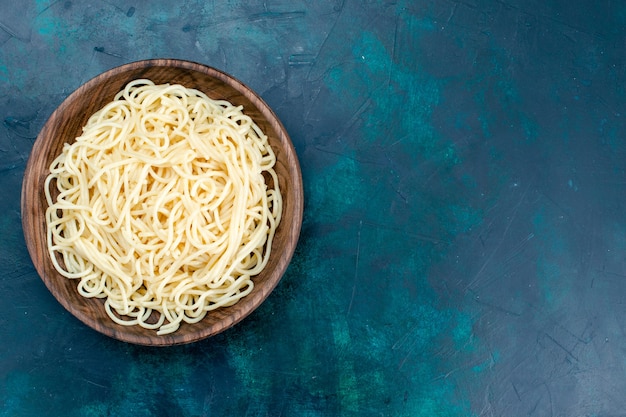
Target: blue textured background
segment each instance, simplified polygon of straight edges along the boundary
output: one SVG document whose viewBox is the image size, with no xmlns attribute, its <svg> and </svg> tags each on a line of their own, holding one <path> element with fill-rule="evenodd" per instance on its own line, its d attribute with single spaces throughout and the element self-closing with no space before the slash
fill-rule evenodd
<svg viewBox="0 0 626 417">
<path fill-rule="evenodd" d="M 626 7 L 622 2 L 557 0 L 275 1 L 0 1 L 0 8 L 0 306 L 0 416 L 354 416 L 626 416 L 626 145 L 624 138 Z M 125 344 L 99 335 L 70 316 L 47 291 L 31 264 L 22 235 L 19 200 L 22 174 L 33 142 L 51 112 L 73 89 L 106 69 L 135 60 L 162 57 L 190 59 L 227 71 L 254 89 L 271 105 L 287 127 L 300 158 L 305 186 L 305 216 L 300 243 L 287 274 L 265 304 L 239 325 L 211 339 L 177 348 L 153 349 Z"/>
</svg>

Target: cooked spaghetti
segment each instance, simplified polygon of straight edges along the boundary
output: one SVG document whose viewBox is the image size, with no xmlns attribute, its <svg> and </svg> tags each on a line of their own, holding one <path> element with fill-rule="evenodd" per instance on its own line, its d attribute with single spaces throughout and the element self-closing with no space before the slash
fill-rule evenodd
<svg viewBox="0 0 626 417">
<path fill-rule="evenodd" d="M 242 108 L 223 100 L 214 100 L 199 91 L 179 85 L 156 85 L 149 80 L 135 80 L 127 85 L 112 102 L 90 117 L 80 136 L 72 144 L 65 144 L 61 154 L 52 162 L 45 184 L 47 236 L 48 249 L 55 268 L 65 277 L 78 280 L 78 292 L 85 297 L 104 298 L 104 307 L 110 318 L 121 325 L 138 325 L 165 334 L 175 332 L 182 322 L 197 323 L 211 310 L 232 305 L 252 291 L 254 284 L 252 278 L 264 268 L 270 256 L 272 240 L 282 213 L 282 199 L 274 166 L 276 159 L 267 137 Z"/>
</svg>

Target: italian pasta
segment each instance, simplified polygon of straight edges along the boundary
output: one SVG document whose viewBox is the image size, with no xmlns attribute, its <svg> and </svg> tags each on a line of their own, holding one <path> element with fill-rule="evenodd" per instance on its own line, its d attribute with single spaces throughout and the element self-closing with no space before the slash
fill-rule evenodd
<svg viewBox="0 0 626 417">
<path fill-rule="evenodd" d="M 282 199 L 274 166 L 276 159 L 267 137 L 242 108 L 223 100 L 213 100 L 202 92 L 176 84 L 157 85 L 148 79 L 131 81 L 110 103 L 91 116 L 76 141 L 66 145 L 52 164 L 45 182 L 47 239 L 49 253 L 57 271 L 69 279 L 76 279 L 79 293 L 85 297 L 103 298 L 109 318 L 122 325 L 136 325 L 156 330 L 159 335 L 175 332 L 183 322 L 192 323 L 202 320 L 209 310 L 232 305 L 253 291 L 253 278 L 267 265 L 274 235 L 282 214 Z"/>
</svg>

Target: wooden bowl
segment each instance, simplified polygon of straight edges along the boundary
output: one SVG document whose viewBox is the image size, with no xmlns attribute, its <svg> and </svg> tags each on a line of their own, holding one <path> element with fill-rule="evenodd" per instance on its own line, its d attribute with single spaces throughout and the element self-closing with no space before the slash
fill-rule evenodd
<svg viewBox="0 0 626 417">
<path fill-rule="evenodd" d="M 73 315 L 92 328 L 115 339 L 135 344 L 164 346 L 188 343 L 214 335 L 236 324 L 257 308 L 268 296 L 282 277 L 293 255 L 300 231 L 303 208 L 303 188 L 299 163 L 292 143 L 284 127 L 266 103 L 247 86 L 225 73 L 201 64 L 181 60 L 157 59 L 131 63 L 110 70 L 92 79 L 72 93 L 53 113 L 42 129 L 34 145 L 25 170 L 21 199 L 22 221 L 25 238 L 31 258 L 44 283 L 57 300 Z M 101 299 L 83 298 L 76 289 L 77 281 L 68 279 L 60 275 L 53 266 L 47 250 L 45 212 L 47 205 L 44 193 L 44 182 L 53 159 L 60 153 L 65 142 L 73 142 L 80 134 L 89 116 L 111 101 L 129 81 L 146 77 L 156 83 L 177 83 L 202 91 L 213 99 L 225 99 L 236 105 L 243 105 L 245 111 L 268 136 L 277 159 L 275 168 L 284 202 L 282 219 L 276 232 L 269 261 L 264 270 L 252 280 L 255 284 L 252 292 L 234 305 L 209 312 L 203 320 L 194 324 L 182 323 L 179 329 L 171 334 L 158 336 L 155 331 L 136 326 L 120 326 L 107 316 Z"/>
</svg>

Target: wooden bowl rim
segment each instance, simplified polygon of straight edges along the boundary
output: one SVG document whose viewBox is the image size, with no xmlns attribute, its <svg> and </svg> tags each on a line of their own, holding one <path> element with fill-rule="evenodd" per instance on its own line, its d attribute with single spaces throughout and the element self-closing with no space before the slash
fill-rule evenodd
<svg viewBox="0 0 626 417">
<path fill-rule="evenodd" d="M 29 255 L 40 277 L 48 289 L 60 304 L 75 317 L 91 328 L 109 337 L 132 344 L 152 346 L 168 346 L 192 343 L 215 335 L 235 325 L 248 316 L 264 302 L 282 278 L 294 254 L 302 224 L 304 203 L 302 176 L 295 148 L 283 124 L 270 107 L 257 93 L 235 77 L 208 65 L 181 59 L 166 59 L 161 58 L 135 61 L 112 68 L 90 79 L 67 96 L 51 114 L 38 135 L 29 156 L 24 173 L 21 194 L 22 227 Z M 36 227 L 41 222 L 29 218 L 37 199 L 28 197 L 28 187 L 33 177 L 40 174 L 32 169 L 33 161 L 47 141 L 52 141 L 53 137 L 47 134 L 55 121 L 70 105 L 81 101 L 81 96 L 87 91 L 112 77 L 126 72 L 150 68 L 151 67 L 164 67 L 177 68 L 199 73 L 216 79 L 232 88 L 251 102 L 266 120 L 273 125 L 285 155 L 284 161 L 287 167 L 294 195 L 291 213 L 293 219 L 290 224 L 279 223 L 279 227 L 288 227 L 286 234 L 291 237 L 279 255 L 282 259 L 265 282 L 264 291 L 234 317 L 228 316 L 209 327 L 203 328 L 193 334 L 178 332 L 163 336 L 144 336 L 127 332 L 125 326 L 115 325 L 118 331 L 110 330 L 106 327 L 98 326 L 94 318 L 84 313 L 71 302 L 60 294 L 52 278 L 47 275 L 43 263 L 51 263 L 47 253 L 43 256 L 35 256 L 38 249 Z M 274 249 L 270 257 L 275 256 Z M 44 248 L 48 245 L 43 242 Z M 183 323 L 181 328 L 187 324 Z"/>
</svg>

